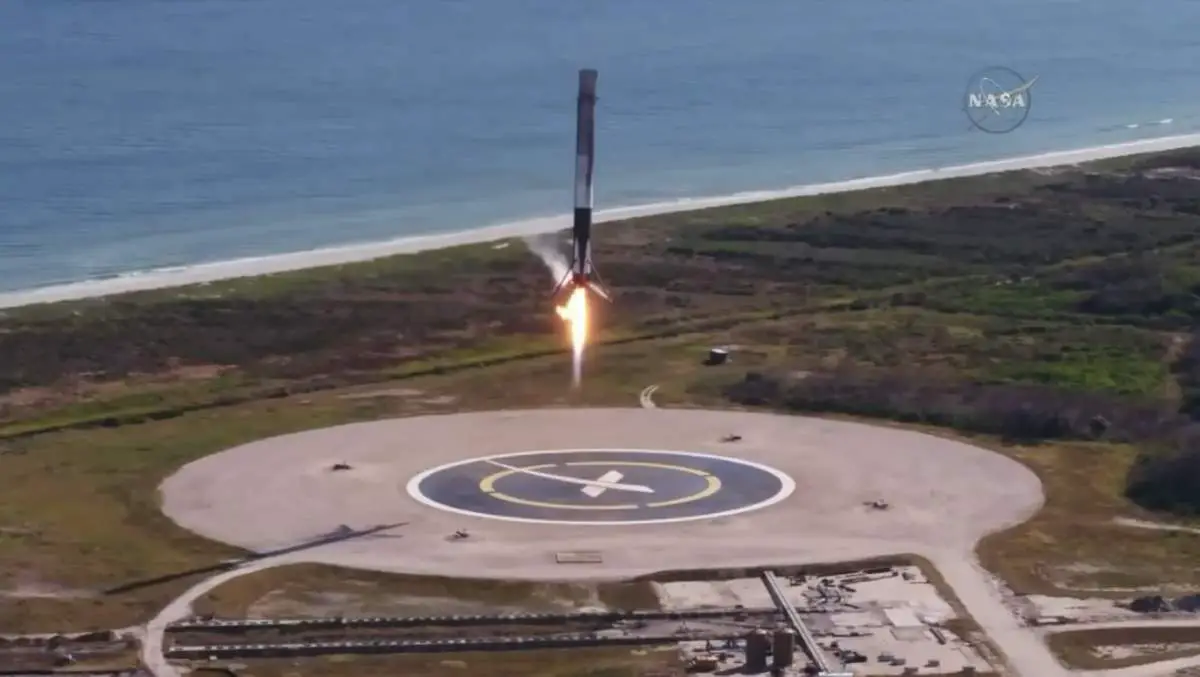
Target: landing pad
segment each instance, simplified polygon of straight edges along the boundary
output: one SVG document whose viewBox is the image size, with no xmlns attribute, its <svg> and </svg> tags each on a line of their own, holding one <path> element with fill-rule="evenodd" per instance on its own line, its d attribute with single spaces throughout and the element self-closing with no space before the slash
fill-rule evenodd
<svg viewBox="0 0 1200 677">
<path fill-rule="evenodd" d="M 525 522 L 603 526 L 671 523 L 736 515 L 766 507 L 785 499 L 796 489 L 791 477 L 768 466 L 745 460 L 703 453 L 641 449 L 568 449 L 523 452 L 458 461 L 417 474 L 406 486 L 410 497 L 432 507 L 468 516 Z"/>
<path fill-rule="evenodd" d="M 896 553 L 969 553 L 980 536 L 1022 520 L 1040 505 L 1040 484 L 1030 470 L 1006 457 L 956 441 L 908 431 L 848 422 L 735 411 L 566 408 L 427 416 L 358 423 L 258 440 L 191 462 L 161 484 L 162 510 L 179 525 L 198 534 L 256 552 L 288 552 L 274 558 L 441 576 L 522 579 L 582 579 L 638 576 L 659 571 L 853 559 Z M 364 534 L 330 543 L 329 534 Z M 869 507 L 882 499 L 888 510 Z"/>
</svg>

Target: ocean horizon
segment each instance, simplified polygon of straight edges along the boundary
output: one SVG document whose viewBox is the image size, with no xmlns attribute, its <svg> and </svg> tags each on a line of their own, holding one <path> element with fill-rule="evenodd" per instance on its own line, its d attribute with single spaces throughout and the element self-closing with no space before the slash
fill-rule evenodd
<svg viewBox="0 0 1200 677">
<path fill-rule="evenodd" d="M 982 9 L 953 1 L 802 3 L 761 0 L 751 12 L 717 0 L 666 0 L 650 5 L 629 0 L 571 7 L 545 0 L 492 5 L 476 0 L 438 2 L 364 0 L 338 7 L 314 0 L 204 1 L 166 3 L 12 2 L 0 6 L 0 162 L 0 307 L 359 260 L 377 255 L 564 228 L 571 201 L 575 73 L 581 66 L 598 68 L 596 206 L 611 218 L 839 189 L 833 183 L 868 188 L 873 179 L 938 169 L 1074 149 L 1087 158 L 1200 143 L 1200 95 L 1191 88 L 1187 65 L 1200 60 L 1200 40 L 1187 32 L 1200 6 L 1177 0 L 1142 7 L 1110 1 L 999 0 Z M 960 106 L 973 72 L 1002 65 L 1036 80 L 1028 120 L 1006 135 L 975 131 Z M 1103 148 L 1170 135 L 1164 142 Z"/>
</svg>

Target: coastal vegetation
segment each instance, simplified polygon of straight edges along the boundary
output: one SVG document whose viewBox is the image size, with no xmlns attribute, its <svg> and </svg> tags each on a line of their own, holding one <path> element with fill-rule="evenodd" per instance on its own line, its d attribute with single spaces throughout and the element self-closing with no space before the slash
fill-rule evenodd
<svg viewBox="0 0 1200 677">
<path fill-rule="evenodd" d="M 1188 519 L 1200 502 L 1200 243 L 1200 151 L 1180 151 L 1042 171 L 1024 171 L 651 217 L 603 225 L 594 254 L 617 303 L 597 307 L 598 336 L 587 359 L 583 391 L 569 393 L 569 363 L 548 293 L 551 276 L 519 240 L 480 244 L 341 266 L 4 311 L 0 324 L 0 555 L 0 630 L 119 627 L 140 621 L 234 549 L 204 541 L 174 526 L 157 511 L 156 485 L 190 460 L 261 437 L 356 420 L 467 409 L 577 404 L 633 406 L 639 391 L 653 382 L 664 405 L 742 406 L 872 418 L 971 438 L 1027 463 L 1042 479 L 1051 498 L 1037 519 L 982 543 L 983 561 L 1020 592 L 1057 592 L 1119 581 L 1123 585 L 1200 584 L 1200 538 L 1185 532 L 1121 531 L 1114 517 Z M 709 346 L 732 346 L 732 365 L 703 367 Z M 1104 564 L 1086 576 L 1070 565 L 1083 559 Z"/>
</svg>

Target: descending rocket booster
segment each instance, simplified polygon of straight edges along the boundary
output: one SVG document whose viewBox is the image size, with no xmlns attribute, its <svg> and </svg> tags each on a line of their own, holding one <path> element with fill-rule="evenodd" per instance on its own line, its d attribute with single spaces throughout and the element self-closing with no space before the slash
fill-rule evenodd
<svg viewBox="0 0 1200 677">
<path fill-rule="evenodd" d="M 555 288 L 555 294 L 578 287 L 586 287 L 608 301 L 612 299 L 601 284 L 591 258 L 591 235 L 593 200 L 593 173 L 595 142 L 594 132 L 597 72 L 593 69 L 581 69 L 579 73 L 579 84 L 577 104 L 576 163 L 575 174 L 571 265 L 567 273 Z"/>
</svg>

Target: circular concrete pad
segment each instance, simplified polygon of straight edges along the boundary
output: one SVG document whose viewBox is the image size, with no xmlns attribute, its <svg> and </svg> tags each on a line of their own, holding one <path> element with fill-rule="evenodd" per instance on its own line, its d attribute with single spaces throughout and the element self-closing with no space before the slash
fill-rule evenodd
<svg viewBox="0 0 1200 677">
<path fill-rule="evenodd" d="M 749 461 L 711 454 L 641 449 L 572 449 L 522 452 L 454 462 L 423 472 L 407 483 L 407 494 L 423 504 L 464 515 L 530 523 L 608 526 L 639 524 L 661 524 L 731 516 L 763 508 L 787 498 L 796 487 L 790 477 L 775 469 Z"/>
<path fill-rule="evenodd" d="M 1042 504 L 1041 485 L 1031 471 L 1004 456 L 963 443 L 900 429 L 805 417 L 724 411 L 649 409 L 564 409 L 488 412 L 408 418 L 340 426 L 262 440 L 192 462 L 161 485 L 164 512 L 182 526 L 207 537 L 257 551 L 298 545 L 338 530 L 343 525 L 356 529 L 404 521 L 408 524 L 386 532 L 298 551 L 293 558 L 383 570 L 462 576 L 533 579 L 637 575 L 662 570 L 832 561 L 902 552 L 967 551 L 984 534 L 1025 520 Z M 484 457 L 577 448 L 675 450 L 740 459 L 780 471 L 795 481 L 795 490 L 783 500 L 755 511 L 671 524 L 591 525 L 529 523 L 468 516 L 426 505 L 408 495 L 407 484 L 431 468 Z M 598 551 L 600 564 L 557 564 L 555 554 L 562 551 Z M 890 509 L 878 511 L 865 504 L 886 500 Z M 449 537 L 462 528 L 471 534 L 466 540 Z M 730 433 L 742 436 L 738 442 L 722 442 Z M 349 464 L 349 469 L 331 470 L 336 463 Z"/>
</svg>

